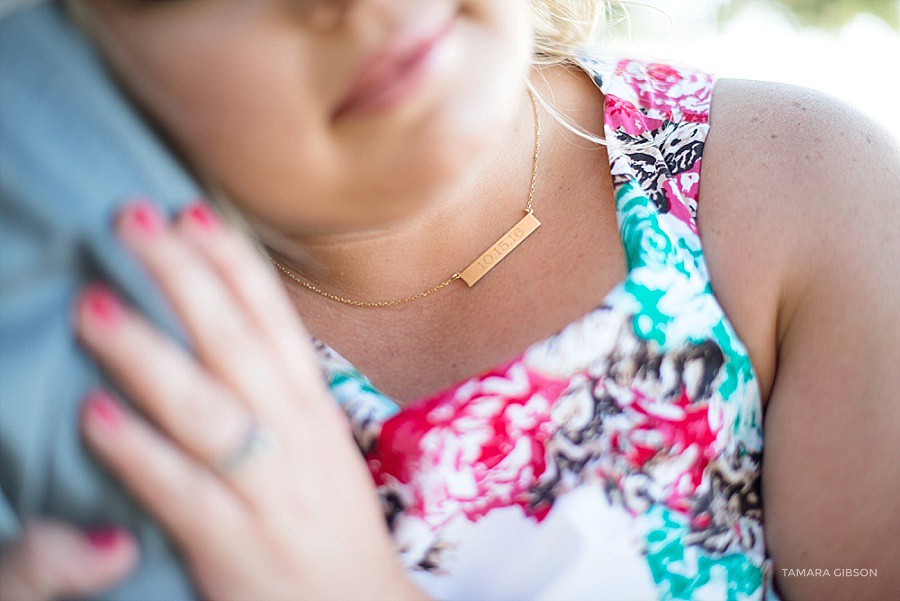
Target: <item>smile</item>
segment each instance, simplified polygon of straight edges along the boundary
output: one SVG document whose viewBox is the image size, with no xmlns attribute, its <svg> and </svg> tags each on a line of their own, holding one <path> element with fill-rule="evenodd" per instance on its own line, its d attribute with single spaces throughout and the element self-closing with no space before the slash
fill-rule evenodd
<svg viewBox="0 0 900 601">
<path fill-rule="evenodd" d="M 429 27 L 422 27 L 419 23 L 402 30 L 380 51 L 367 61 L 335 112 L 335 119 L 351 115 L 360 116 L 380 112 L 398 104 L 414 92 L 434 69 L 437 50 L 448 37 L 456 20 L 456 14 L 440 20 Z"/>
</svg>

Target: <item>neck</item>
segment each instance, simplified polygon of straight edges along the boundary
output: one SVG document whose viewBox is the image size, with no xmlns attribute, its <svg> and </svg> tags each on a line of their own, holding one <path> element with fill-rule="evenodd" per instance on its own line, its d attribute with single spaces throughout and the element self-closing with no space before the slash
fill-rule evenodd
<svg viewBox="0 0 900 601">
<path fill-rule="evenodd" d="M 534 146 L 534 118 L 530 100 L 524 86 L 516 117 L 505 134 L 495 136 L 496 143 L 485 151 L 464 176 L 429 200 L 423 209 L 413 216 L 386 226 L 341 233 L 290 237 L 268 236 L 264 241 L 291 271 L 326 292 L 356 301 L 375 302 L 396 300 L 415 295 L 443 282 L 467 267 L 523 217 L 530 187 Z M 589 147 L 591 156 L 599 148 L 558 127 L 542 110 L 541 158 L 534 198 L 535 217 L 550 216 L 554 213 L 553 199 L 571 187 L 571 175 Z M 539 72 L 533 80 L 538 91 L 544 98 L 553 98 L 556 105 L 577 122 L 595 133 L 602 132 L 602 98 L 591 81 L 578 70 L 552 67 Z M 334 303 L 285 278 L 290 289 L 312 302 Z M 456 294 L 470 293 L 463 282 L 455 282 L 439 295 L 449 300 Z"/>
<path fill-rule="evenodd" d="M 454 274 L 463 270 L 523 216 L 530 189 L 534 146 L 534 124 L 532 106 L 524 87 L 517 118 L 513 120 L 508 134 L 494 137 L 498 141 L 485 152 L 465 176 L 427 202 L 424 209 L 413 216 L 386 226 L 336 234 L 270 239 L 266 241 L 280 262 L 304 280 L 329 293 L 357 301 L 375 302 L 395 300 L 417 294 L 445 281 Z M 289 279 L 288 284 L 297 292 L 310 293 Z M 539 197 L 535 207 L 540 212 Z"/>
</svg>

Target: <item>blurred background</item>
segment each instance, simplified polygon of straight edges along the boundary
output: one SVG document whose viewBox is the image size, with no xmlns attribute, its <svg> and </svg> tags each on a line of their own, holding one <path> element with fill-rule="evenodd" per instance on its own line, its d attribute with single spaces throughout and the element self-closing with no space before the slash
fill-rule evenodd
<svg viewBox="0 0 900 601">
<path fill-rule="evenodd" d="M 727 77 L 770 80 L 815 88 L 845 99 L 879 121 L 900 138 L 900 0 L 635 0 L 621 2 L 615 12 L 611 46 L 684 63 Z"/>
</svg>

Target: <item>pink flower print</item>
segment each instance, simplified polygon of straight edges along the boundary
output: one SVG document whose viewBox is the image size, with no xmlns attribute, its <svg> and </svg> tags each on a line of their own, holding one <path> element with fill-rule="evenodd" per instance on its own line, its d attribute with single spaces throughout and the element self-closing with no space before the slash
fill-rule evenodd
<svg viewBox="0 0 900 601">
<path fill-rule="evenodd" d="M 653 479 L 663 484 L 666 505 L 674 510 L 685 512 L 689 511 L 691 504 L 690 500 L 701 482 L 703 474 L 710 460 L 716 456 L 715 445 L 717 433 L 710 424 L 708 403 L 692 403 L 684 389 L 677 398 L 664 404 L 656 403 L 635 391 L 634 401 L 626 406 L 626 411 L 633 412 L 633 426 L 614 439 L 618 451 L 635 471 L 653 473 Z"/>
<path fill-rule="evenodd" d="M 694 123 L 708 123 L 709 117 L 707 112 L 700 111 L 685 107 L 682 107 L 682 119 L 687 122 Z"/>
<path fill-rule="evenodd" d="M 610 94 L 605 98 L 605 113 L 606 127 L 614 131 L 623 131 L 633 137 L 641 137 L 645 132 L 652 131 L 662 125 L 662 121 L 649 117 L 642 112 L 632 103 L 617 96 Z"/>
<path fill-rule="evenodd" d="M 527 369 L 520 358 L 507 365 L 409 408 L 385 422 L 375 452 L 368 460 L 377 485 L 399 488 L 398 495 L 406 501 L 405 513 L 421 518 L 433 528 L 438 528 L 460 515 L 475 522 L 494 508 L 518 505 L 529 513 L 531 497 L 529 493 L 546 469 L 546 442 L 555 430 L 551 418 L 551 407 L 568 385 L 568 381 L 549 378 Z M 539 521 L 547 511 L 531 514 Z"/>
<path fill-rule="evenodd" d="M 673 84 L 679 81 L 683 78 L 682 74 L 675 68 L 669 65 L 657 63 L 651 63 L 647 65 L 647 74 L 653 79 L 663 82 L 667 82 Z"/>
</svg>

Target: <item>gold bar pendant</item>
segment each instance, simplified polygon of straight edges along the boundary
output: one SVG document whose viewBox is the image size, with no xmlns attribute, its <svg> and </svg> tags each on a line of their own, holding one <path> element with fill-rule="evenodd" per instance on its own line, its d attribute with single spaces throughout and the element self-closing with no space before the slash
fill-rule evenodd
<svg viewBox="0 0 900 601">
<path fill-rule="evenodd" d="M 537 229 L 541 224 L 530 211 L 516 224 L 500 238 L 486 251 L 460 274 L 460 277 L 470 288 L 485 275 L 514 249 Z"/>
</svg>

